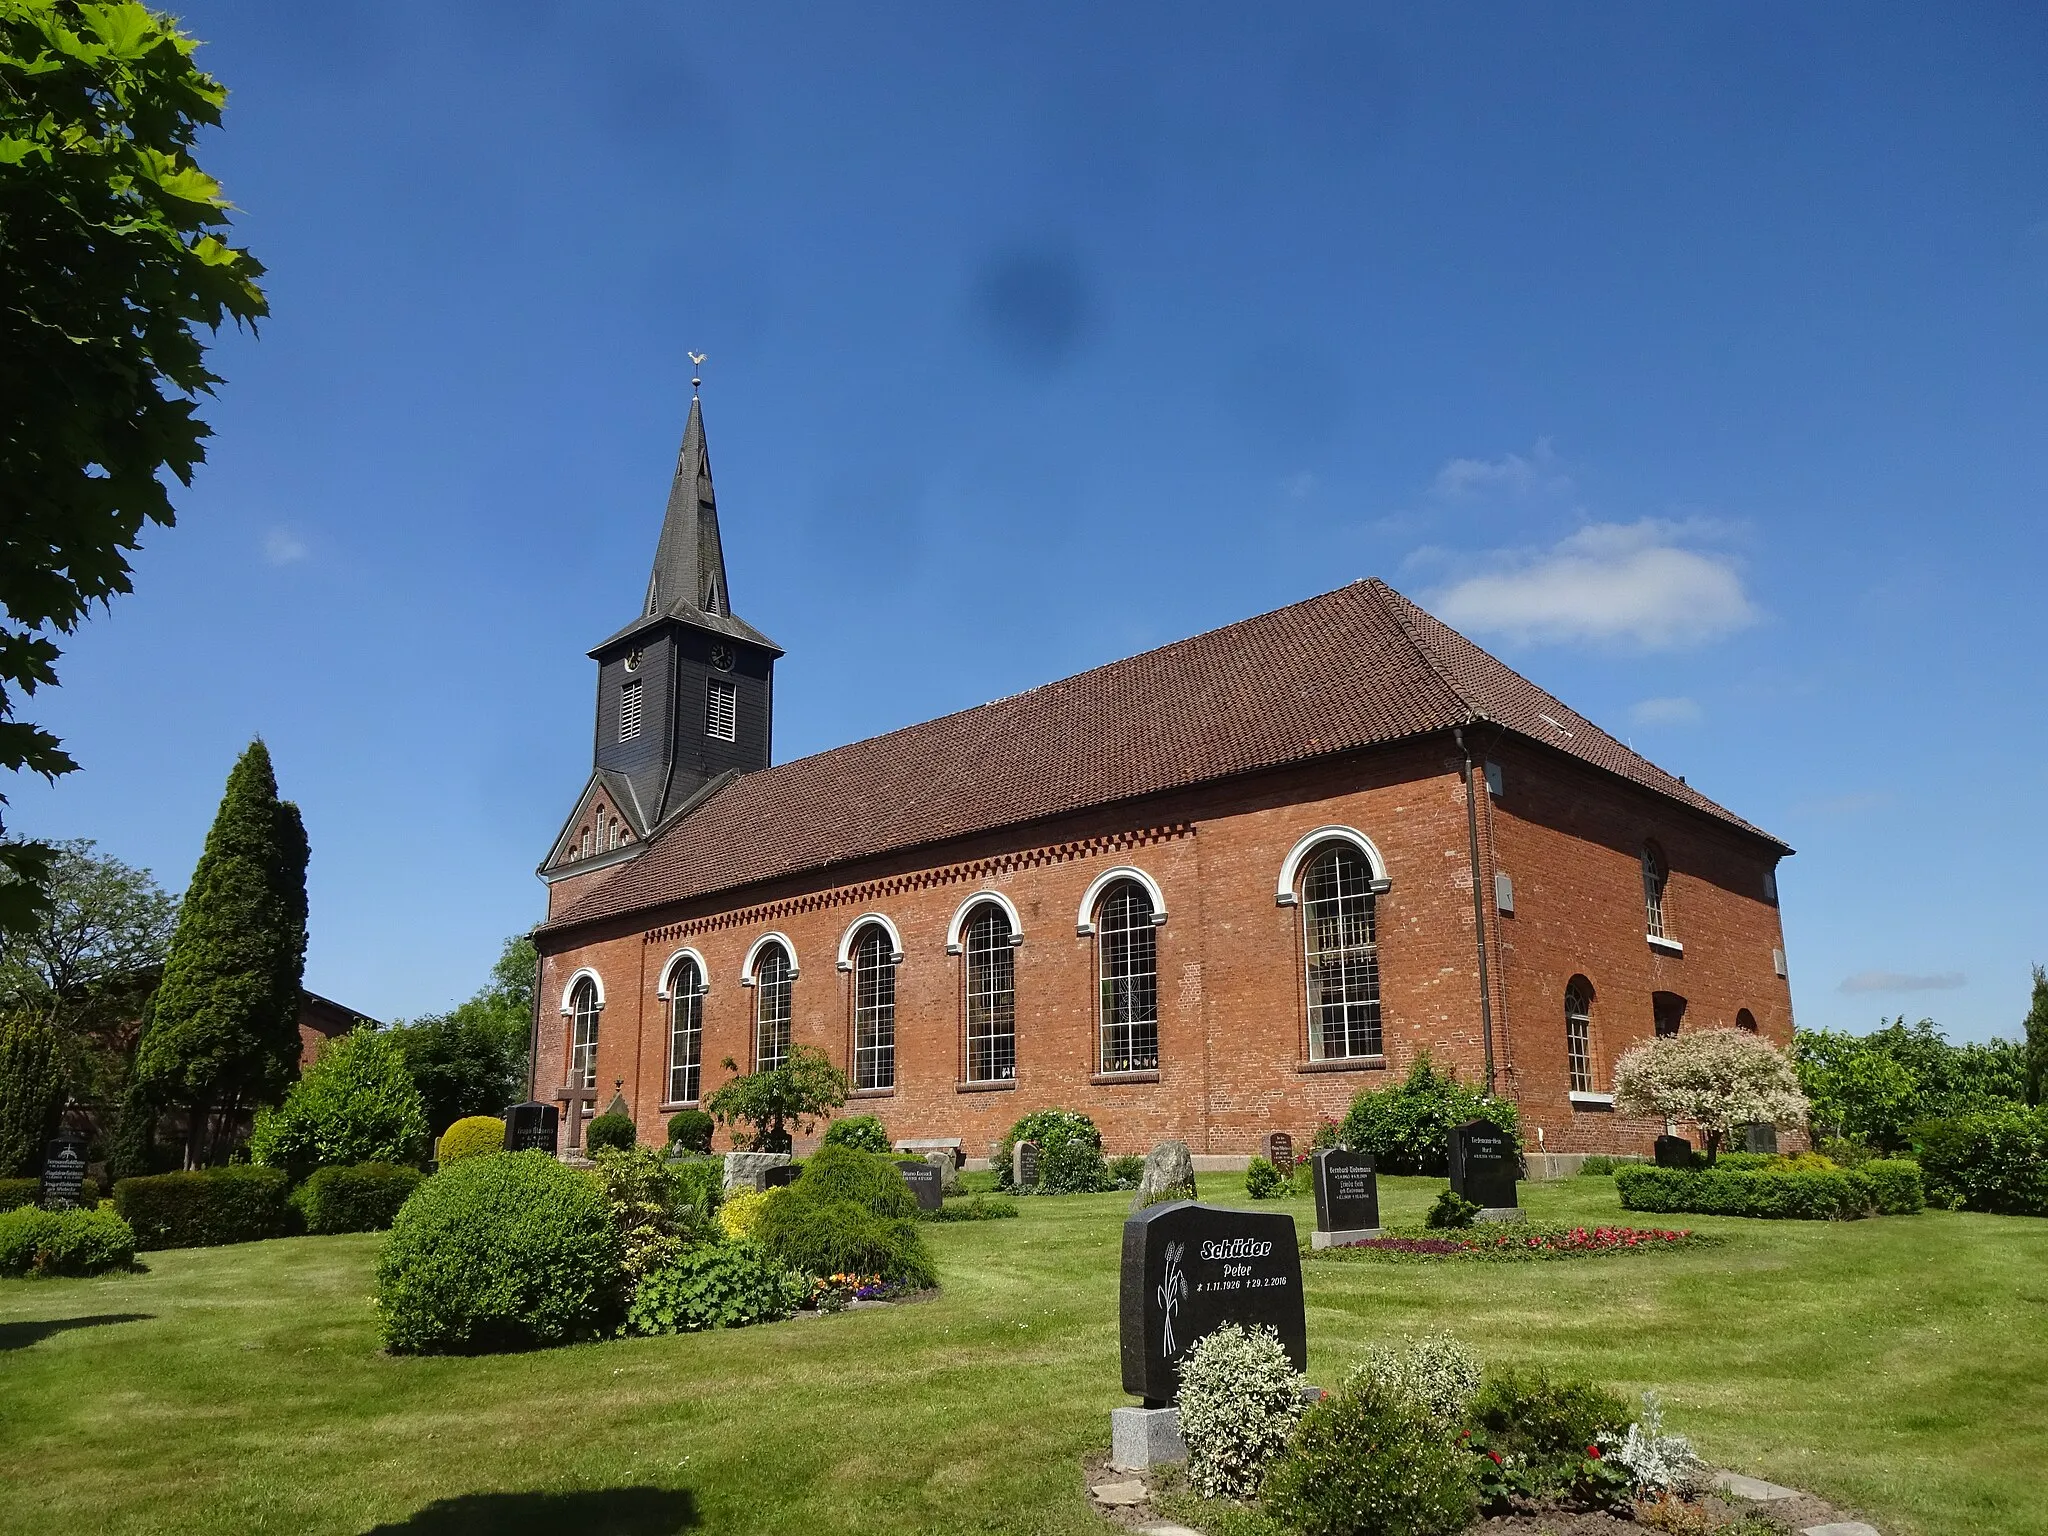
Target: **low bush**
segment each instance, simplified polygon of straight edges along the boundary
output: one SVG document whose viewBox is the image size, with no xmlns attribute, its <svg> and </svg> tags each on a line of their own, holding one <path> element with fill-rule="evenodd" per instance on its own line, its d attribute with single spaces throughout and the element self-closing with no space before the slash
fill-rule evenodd
<svg viewBox="0 0 2048 1536">
<path fill-rule="evenodd" d="M 396 1352 L 466 1353 L 554 1344 L 599 1334 L 618 1316 L 622 1250 L 597 1179 L 538 1150 L 463 1160 L 423 1183 L 400 1211 L 377 1268 L 378 1296 L 385 1346 Z"/>
<path fill-rule="evenodd" d="M 1312 1254 L 1317 1261 L 1369 1258 L 1430 1261 L 1456 1258 L 1505 1262 L 1577 1258 L 1711 1246 L 1715 1240 L 1689 1230 L 1624 1227 L 1538 1227 L 1526 1222 L 1453 1231 L 1422 1229 L 1426 1236 L 1396 1230 Z"/>
<path fill-rule="evenodd" d="M 919 1212 L 921 1219 L 934 1222 L 966 1222 L 1014 1218 L 1020 1213 L 1014 1200 L 977 1193 L 963 1200 L 945 1201 L 938 1209 Z"/>
<path fill-rule="evenodd" d="M 2048 1215 L 2048 1106 L 2031 1110 L 2016 1109 L 1920 1123 L 1913 1130 L 1928 1199 L 1941 1207 L 2014 1215 Z"/>
<path fill-rule="evenodd" d="M 1872 1159 L 1849 1171 L 1849 1176 L 1867 1192 L 1871 1207 L 1879 1215 L 1914 1214 L 1924 1209 L 1927 1203 L 1922 1170 L 1917 1162 L 1906 1159 Z"/>
<path fill-rule="evenodd" d="M 1187 1476 L 1191 1488 L 1203 1497 L 1247 1500 L 1256 1494 L 1267 1465 L 1282 1452 L 1303 1409 L 1301 1394 L 1304 1378 L 1292 1366 L 1273 1329 L 1226 1324 L 1199 1340 L 1179 1364 L 1179 1428 L 1188 1451 Z"/>
<path fill-rule="evenodd" d="M 886 1127 L 880 1118 L 871 1114 L 860 1114 L 833 1120 L 828 1126 L 822 1138 L 822 1145 L 850 1147 L 857 1150 L 886 1155 L 892 1152 L 892 1144 Z"/>
<path fill-rule="evenodd" d="M 495 1116 L 477 1115 L 459 1119 L 452 1123 L 440 1138 L 437 1154 L 440 1165 L 445 1166 L 469 1157 L 504 1151 L 505 1122 Z"/>
<path fill-rule="evenodd" d="M 799 1307 L 811 1289 L 806 1278 L 770 1261 L 760 1249 L 747 1242 L 695 1243 L 640 1279 L 627 1310 L 626 1331 L 638 1334 L 666 1334 L 745 1326 L 786 1318 Z"/>
<path fill-rule="evenodd" d="M 1443 1333 L 1406 1339 L 1398 1346 L 1370 1345 L 1347 1377 L 1350 1383 L 1367 1382 L 1385 1390 L 1405 1395 L 1421 1406 L 1433 1421 L 1450 1433 L 1461 1427 L 1483 1379 L 1483 1368 L 1477 1357 L 1454 1335 Z"/>
<path fill-rule="evenodd" d="M 1642 1394 L 1643 1409 L 1640 1417 L 1631 1423 L 1612 1455 L 1628 1472 L 1638 1496 L 1666 1500 L 1696 1493 L 1706 1486 L 1709 1469 L 1686 1437 L 1664 1431 L 1661 1401 L 1654 1390 Z"/>
<path fill-rule="evenodd" d="M 1603 1442 L 1618 1444 L 1631 1419 L 1627 1402 L 1606 1389 L 1583 1379 L 1550 1380 L 1543 1372 L 1501 1368 L 1489 1372 L 1472 1403 L 1469 1445 L 1482 1458 L 1473 1464 L 1488 1508 L 1501 1509 L 1520 1503 L 1568 1502 L 1581 1507 L 1600 1507 L 1613 1502 L 1631 1486 L 1630 1472 L 1602 1450 Z"/>
<path fill-rule="evenodd" d="M 1248 1197 L 1255 1199 L 1271 1198 L 1282 1192 L 1286 1185 L 1286 1177 L 1276 1165 L 1263 1156 L 1253 1156 L 1247 1165 L 1244 1182 Z"/>
<path fill-rule="evenodd" d="M 717 1221 L 724 1197 L 723 1177 L 724 1167 L 723 1159 L 714 1157 L 690 1157 L 671 1160 L 673 1203 L 679 1220 L 686 1228 L 705 1237 L 717 1237 Z"/>
<path fill-rule="evenodd" d="M 670 1147 L 679 1151 L 703 1154 L 710 1153 L 716 1123 L 712 1116 L 701 1110 L 690 1109 L 681 1111 L 671 1117 L 666 1128 Z"/>
<path fill-rule="evenodd" d="M 1028 1114 L 1015 1123 L 993 1150 L 992 1163 L 1000 1190 L 1013 1189 L 1013 1149 L 1019 1141 L 1034 1141 L 1040 1150 L 1037 1182 L 1030 1188 L 1016 1193 L 1051 1194 L 1094 1192 L 1112 1188 L 1109 1169 L 1103 1158 L 1100 1133 L 1087 1114 L 1060 1109 L 1049 1109 Z"/>
<path fill-rule="evenodd" d="M 843 1146 L 823 1147 L 803 1164 L 803 1172 L 788 1188 L 802 1190 L 805 1198 L 816 1203 L 850 1202 L 882 1217 L 914 1217 L 917 1211 L 916 1199 L 895 1159 Z"/>
<path fill-rule="evenodd" d="M 585 1152 L 592 1156 L 604 1149 L 631 1149 L 637 1144 L 637 1129 L 630 1117 L 622 1114 L 603 1114 L 592 1118 L 585 1130 Z"/>
<path fill-rule="evenodd" d="M 596 1151 L 593 1161 L 608 1213 L 620 1243 L 625 1288 L 630 1291 L 644 1275 L 673 1262 L 685 1245 L 719 1236 L 714 1223 L 715 1209 L 706 1211 L 694 1187 L 686 1191 L 683 1167 L 652 1148 L 606 1148 Z"/>
<path fill-rule="evenodd" d="M 1641 1167 L 1620 1169 L 1615 1176 L 1624 1209 L 1802 1220 L 1854 1219 L 1872 1214 L 1906 1213 L 1920 1208 L 1911 1164 L 1891 1163 L 1873 1179 L 1866 1170 L 1698 1168 L 1688 1169 Z"/>
<path fill-rule="evenodd" d="M 1119 1190 L 1135 1190 L 1142 1179 L 1145 1161 L 1143 1155 L 1123 1154 L 1107 1161 L 1106 1170 L 1112 1186 Z"/>
<path fill-rule="evenodd" d="M 1452 1128 L 1479 1118 L 1491 1119 L 1519 1144 L 1518 1116 L 1514 1102 L 1488 1096 L 1481 1089 L 1458 1082 L 1454 1073 L 1437 1073 L 1426 1051 L 1418 1055 L 1405 1081 L 1388 1088 L 1360 1093 L 1353 1102 L 1339 1132 L 1343 1146 L 1373 1155 L 1380 1174 L 1415 1174 L 1443 1176 L 1448 1173 L 1449 1138 Z"/>
<path fill-rule="evenodd" d="M 769 1257 L 807 1276 L 824 1278 L 837 1274 L 875 1276 L 892 1285 L 919 1288 L 935 1283 L 935 1269 L 917 1225 L 916 1199 L 891 1159 L 841 1146 L 825 1146 L 807 1161 L 803 1174 L 788 1187 L 768 1193 L 751 1232 Z"/>
<path fill-rule="evenodd" d="M 99 1208 L 49 1211 L 26 1205 L 0 1215 L 0 1276 L 87 1276 L 132 1264 L 137 1240 L 131 1226 L 113 1211 Z"/>
<path fill-rule="evenodd" d="M 40 1199 L 40 1177 L 0 1179 L 0 1213 L 23 1206 L 36 1205 Z M 78 1201 L 79 1208 L 88 1210 L 96 1207 L 102 1197 L 100 1187 L 95 1179 L 89 1176 L 82 1180 Z"/>
<path fill-rule="evenodd" d="M 1298 1536 L 1452 1536 L 1468 1525 L 1479 1507 L 1467 1453 L 1414 1398 L 1369 1377 L 1357 1377 L 1338 1392 L 1307 1409 L 1286 1452 L 1268 1467 L 1260 1494 L 1265 1511 Z"/>
<path fill-rule="evenodd" d="M 189 1247 L 216 1246 L 283 1236 L 295 1229 L 297 1213 L 290 1201 L 290 1180 L 282 1169 L 245 1165 L 121 1179 L 113 1186 L 114 1207 L 134 1230 L 138 1249 L 145 1251 Z"/>
<path fill-rule="evenodd" d="M 324 1234 L 388 1230 L 403 1204 L 423 1180 L 418 1169 L 382 1163 L 368 1163 L 349 1167 L 319 1168 L 291 1197 L 309 1233 Z"/>
<path fill-rule="evenodd" d="M 1426 1228 L 1440 1230 L 1468 1228 L 1473 1225 L 1483 1207 L 1451 1190 L 1447 1189 L 1440 1193 L 1425 1217 L 1424 1224 Z"/>
<path fill-rule="evenodd" d="M 1616 1165 L 1612 1157 L 1604 1155 L 1591 1155 L 1584 1159 L 1579 1170 L 1580 1176 L 1610 1176 L 1614 1173 Z"/>
<path fill-rule="evenodd" d="M 724 1194 L 717 1211 L 717 1217 L 722 1234 L 729 1240 L 744 1239 L 752 1235 L 771 1192 L 748 1189 L 737 1189 Z"/>
</svg>

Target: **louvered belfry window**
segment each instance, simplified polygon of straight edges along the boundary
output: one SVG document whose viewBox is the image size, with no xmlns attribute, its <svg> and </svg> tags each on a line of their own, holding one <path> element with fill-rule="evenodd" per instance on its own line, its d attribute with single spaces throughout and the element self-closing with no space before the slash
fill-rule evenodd
<svg viewBox="0 0 2048 1536">
<path fill-rule="evenodd" d="M 967 1077 L 970 1082 L 1010 1081 L 1015 1078 L 1016 1042 L 1013 934 L 1006 914 L 1001 907 L 992 902 L 977 907 L 966 928 L 965 1012 L 966 1016 Z"/>
<path fill-rule="evenodd" d="M 768 945 L 758 958 L 755 969 L 756 1070 L 777 1070 L 788 1062 L 791 1043 L 791 962 L 787 951 L 778 943 Z"/>
<path fill-rule="evenodd" d="M 1159 1066 L 1156 929 L 1152 902 L 1143 887 L 1128 879 L 1114 886 L 1101 903 L 1097 924 L 1100 1010 L 1100 1069 L 1104 1074 L 1156 1070 Z"/>
<path fill-rule="evenodd" d="M 643 716 L 643 683 L 636 679 L 621 685 L 619 739 L 624 741 L 636 738 L 641 731 Z"/>
<path fill-rule="evenodd" d="M 695 1102 L 700 1096 L 701 1077 L 702 977 L 696 962 L 686 956 L 671 973 L 669 1002 L 671 1031 L 668 1101 L 673 1102 Z"/>
<path fill-rule="evenodd" d="M 733 684 L 712 678 L 708 681 L 707 704 L 707 734 L 712 738 L 730 742 L 736 740 L 736 689 Z"/>
<path fill-rule="evenodd" d="M 872 1090 L 893 1088 L 895 1081 L 895 967 L 893 942 L 881 925 L 869 925 L 858 938 L 854 952 L 854 1033 L 855 1089 Z"/>
<path fill-rule="evenodd" d="M 1377 961 L 1376 908 L 1371 865 L 1358 849 L 1342 843 L 1328 845 L 1309 863 L 1300 894 L 1307 987 L 1310 1056 L 1313 1061 L 1378 1056 L 1383 1053 L 1380 989 Z"/>
<path fill-rule="evenodd" d="M 1565 994 L 1566 1037 L 1570 1091 L 1577 1093 L 1594 1092 L 1590 1042 L 1591 989 L 1583 977 L 1574 977 L 1567 987 Z"/>
</svg>

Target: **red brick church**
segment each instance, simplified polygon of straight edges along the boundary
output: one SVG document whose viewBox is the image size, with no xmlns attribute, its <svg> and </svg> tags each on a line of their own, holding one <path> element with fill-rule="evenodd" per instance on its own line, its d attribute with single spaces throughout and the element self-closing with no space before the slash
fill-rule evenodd
<svg viewBox="0 0 2048 1536">
<path fill-rule="evenodd" d="M 1376 579 L 1365 581 L 986 705 L 788 763 L 772 763 L 774 642 L 733 614 L 700 405 L 693 401 L 641 614 L 589 653 L 599 666 L 593 774 L 548 856 L 534 1095 L 563 1105 L 567 1146 L 619 1083 L 643 1132 L 716 1088 L 728 1056 L 750 1070 L 812 1044 L 847 1071 L 855 1110 L 878 1114 L 898 1138 L 955 1138 L 977 1156 L 1024 1112 L 1056 1105 L 1091 1114 L 1112 1154 L 1179 1137 L 1198 1154 L 1249 1154 L 1269 1130 L 1304 1135 L 1363 1090 L 1398 1081 L 1419 1052 L 1518 1102 L 1532 1149 L 1644 1151 L 1660 1126 L 1616 1118 L 1610 1092 L 1616 1057 L 1650 1034 L 1736 1025 L 1788 1043 L 1793 1027 L 1774 869 L 1789 847 L 1672 777 Z"/>
</svg>

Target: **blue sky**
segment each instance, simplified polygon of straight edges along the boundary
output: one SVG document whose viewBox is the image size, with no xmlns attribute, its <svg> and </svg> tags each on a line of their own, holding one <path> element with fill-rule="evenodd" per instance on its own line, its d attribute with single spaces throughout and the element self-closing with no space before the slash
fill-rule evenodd
<svg viewBox="0 0 2048 1536">
<path fill-rule="evenodd" d="M 202 156 L 243 210 L 238 232 L 270 268 L 271 322 L 219 346 L 212 461 L 138 561 L 137 590 L 79 635 L 37 710 L 85 766 L 57 787 L 15 786 L 23 831 L 83 837 L 182 886 L 235 753 L 260 731 L 313 836 L 311 986 L 385 1017 L 449 1005 L 479 984 L 500 940 L 542 912 L 533 870 L 589 768 L 592 644 L 636 612 L 688 398 L 686 348 L 709 353 L 704 396 L 736 609 L 781 642 L 776 755 L 786 759 L 1002 694 L 1377 573 L 1654 758 L 1800 849 L 1781 876 L 1798 1019 L 1841 1028 L 1930 1013 L 1961 1038 L 2017 1031 L 2032 960 L 2048 960 L 2041 597 L 2048 560 L 2048 10 L 2032 7 L 1293 7 L 1276 17 L 1233 7 L 272 6 L 244 2 L 185 11 L 232 103 Z"/>
</svg>

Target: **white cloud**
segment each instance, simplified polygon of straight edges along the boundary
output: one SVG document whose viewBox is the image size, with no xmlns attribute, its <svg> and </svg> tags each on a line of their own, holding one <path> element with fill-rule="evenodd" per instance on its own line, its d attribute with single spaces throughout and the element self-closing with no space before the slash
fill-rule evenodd
<svg viewBox="0 0 2048 1536">
<path fill-rule="evenodd" d="M 1499 569 L 1463 579 L 1431 595 L 1431 610 L 1452 626 L 1530 643 L 1588 641 L 1631 643 L 1649 649 L 1680 648 L 1716 639 L 1755 623 L 1759 617 L 1730 558 L 1682 546 L 1680 539 L 1700 528 L 1646 519 L 1633 524 L 1587 524 L 1544 553 L 1507 552 L 1497 557 Z"/>
<path fill-rule="evenodd" d="M 1432 494 L 1444 500 L 1461 500 L 1488 493 L 1529 494 L 1539 490 L 1561 492 L 1571 489 L 1571 479 L 1560 471 L 1550 438 L 1539 438 L 1529 456 L 1511 453 L 1496 459 L 1455 458 L 1446 462 L 1438 471 L 1431 485 Z"/>
<path fill-rule="evenodd" d="M 1635 723 L 1646 726 L 1698 724 L 1704 716 L 1700 704 L 1688 697 L 1654 697 L 1641 700 L 1631 707 L 1630 716 Z"/>
<path fill-rule="evenodd" d="M 268 563 L 277 566 L 292 564 L 306 559 L 310 554 L 310 547 L 295 534 L 286 529 L 273 529 L 265 535 L 263 543 L 264 556 Z"/>
<path fill-rule="evenodd" d="M 1913 992 L 1959 989 L 1967 983 L 1965 973 L 1957 972 L 1917 975 L 1875 970 L 1853 974 L 1840 982 L 1840 992 L 1851 994 Z"/>
</svg>

